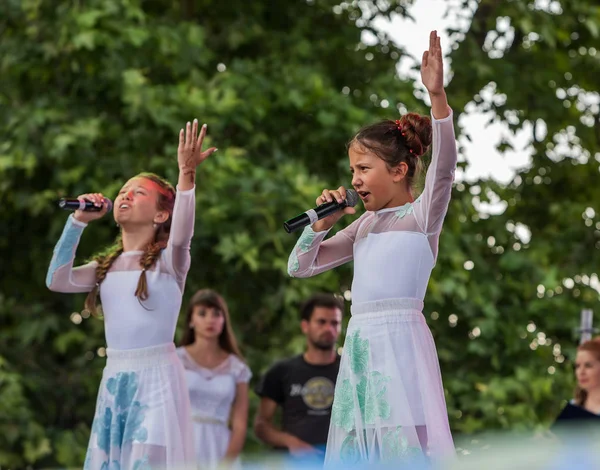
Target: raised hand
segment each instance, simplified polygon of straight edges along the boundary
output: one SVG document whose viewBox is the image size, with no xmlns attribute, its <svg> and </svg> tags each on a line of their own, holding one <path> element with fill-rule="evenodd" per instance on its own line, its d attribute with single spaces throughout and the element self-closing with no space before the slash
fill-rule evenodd
<svg viewBox="0 0 600 470">
<path fill-rule="evenodd" d="M 213 153 L 217 150 L 214 146 L 203 152 L 202 147 L 203 141 L 206 134 L 207 127 L 205 123 L 201 129 L 199 136 L 198 133 L 198 120 L 194 119 L 193 124 L 188 122 L 185 129 L 181 129 L 179 136 L 178 157 L 178 163 L 180 170 L 186 172 L 195 171 L 196 167 L 205 160 Z"/>
<path fill-rule="evenodd" d="M 440 94 L 444 91 L 443 78 L 443 60 L 439 36 L 437 35 L 437 31 L 430 32 L 429 49 L 423 53 L 421 68 L 421 77 L 424 85 L 430 94 L 435 95 Z"/>
</svg>

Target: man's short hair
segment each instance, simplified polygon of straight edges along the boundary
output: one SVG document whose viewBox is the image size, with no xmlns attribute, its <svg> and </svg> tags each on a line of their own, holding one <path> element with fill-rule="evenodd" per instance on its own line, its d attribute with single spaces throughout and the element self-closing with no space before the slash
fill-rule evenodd
<svg viewBox="0 0 600 470">
<path fill-rule="evenodd" d="M 332 309 L 337 308 L 342 312 L 344 311 L 343 301 L 333 294 L 319 293 L 312 296 L 302 304 L 300 312 L 302 320 L 310 321 L 315 308 L 319 307 L 330 308 Z"/>
</svg>

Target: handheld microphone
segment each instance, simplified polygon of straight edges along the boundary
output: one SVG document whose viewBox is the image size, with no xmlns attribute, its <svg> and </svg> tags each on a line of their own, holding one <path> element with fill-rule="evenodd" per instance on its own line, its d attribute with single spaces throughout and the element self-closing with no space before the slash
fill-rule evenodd
<svg viewBox="0 0 600 470">
<path fill-rule="evenodd" d="M 358 201 L 358 194 L 353 189 L 348 189 L 346 192 L 346 199 L 340 203 L 336 201 L 325 203 L 307 211 L 306 212 L 284 222 L 284 228 L 287 233 L 291 233 L 314 223 L 334 213 L 347 207 L 354 207 Z"/>
<path fill-rule="evenodd" d="M 70 198 L 61 198 L 58 203 L 58 207 L 64 210 L 74 211 L 78 210 L 94 212 L 96 211 L 100 211 L 104 208 L 102 206 L 98 207 L 92 202 L 88 201 L 84 199 Z M 113 205 L 111 200 L 107 198 L 103 198 L 108 207 L 108 211 L 112 210 Z"/>
</svg>

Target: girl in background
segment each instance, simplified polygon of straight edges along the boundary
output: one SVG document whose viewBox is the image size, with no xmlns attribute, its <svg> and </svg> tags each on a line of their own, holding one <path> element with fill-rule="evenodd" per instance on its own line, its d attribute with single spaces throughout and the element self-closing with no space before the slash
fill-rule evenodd
<svg viewBox="0 0 600 470">
<path fill-rule="evenodd" d="M 236 468 L 240 468 L 239 455 L 243 448 L 246 436 L 249 404 L 249 382 L 252 375 L 250 370 L 243 360 L 231 325 L 228 307 L 224 299 L 213 290 L 205 289 L 197 292 L 190 301 L 186 321 L 186 330 L 177 352 L 185 369 L 191 403 L 197 463 L 203 468 L 214 468 L 221 464 L 231 465 Z"/>
</svg>

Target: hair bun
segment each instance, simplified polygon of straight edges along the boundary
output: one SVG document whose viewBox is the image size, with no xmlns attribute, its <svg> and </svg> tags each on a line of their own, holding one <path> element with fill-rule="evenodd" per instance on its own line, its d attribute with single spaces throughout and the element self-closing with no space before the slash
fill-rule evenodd
<svg viewBox="0 0 600 470">
<path fill-rule="evenodd" d="M 406 141 L 407 146 L 412 150 L 412 153 L 419 157 L 426 153 L 430 146 L 432 141 L 432 129 L 430 117 L 420 115 L 416 113 L 407 113 L 400 118 L 399 123 L 402 129 L 402 133 Z"/>
</svg>

